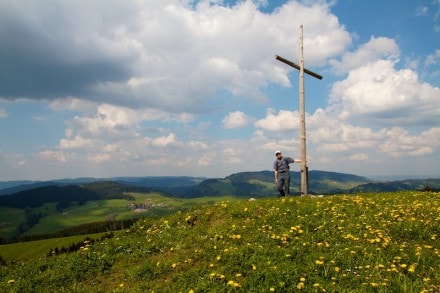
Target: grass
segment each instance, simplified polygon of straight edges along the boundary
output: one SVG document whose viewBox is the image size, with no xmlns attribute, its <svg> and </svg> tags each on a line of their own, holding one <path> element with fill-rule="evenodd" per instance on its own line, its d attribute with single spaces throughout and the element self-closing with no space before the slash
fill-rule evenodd
<svg viewBox="0 0 440 293">
<path fill-rule="evenodd" d="M 58 248 L 67 247 L 74 243 L 78 243 L 89 237 L 93 239 L 98 239 L 106 233 L 94 233 L 96 234 L 82 235 L 72 236 L 68 237 L 56 238 L 10 244 L 0 245 L 0 254 L 6 262 L 17 261 L 24 261 L 44 257 L 48 254 L 49 250 L 58 247 Z"/>
<path fill-rule="evenodd" d="M 90 246 L 85 242 L 83 249 L 77 253 L 10 264 L 0 269 L 0 292 L 46 292 L 50 291 L 89 292 L 297 292 L 439 292 L 440 285 L 440 193 L 403 192 L 397 193 L 370 194 L 291 198 L 286 199 L 228 200 L 197 207 L 155 219 L 147 218 L 141 220 L 118 236 Z"/>
<path fill-rule="evenodd" d="M 31 209 L 35 213 L 41 213 L 45 215 L 35 226 L 20 236 L 42 234 L 48 234 L 68 228 L 87 223 L 103 221 L 111 219 L 115 220 L 144 217 L 156 217 L 165 215 L 190 208 L 196 205 L 216 201 L 208 197 L 192 199 L 177 199 L 166 197 L 158 193 L 149 193 L 145 194 L 139 193 L 129 193 L 135 197 L 134 201 L 119 199 L 89 201 L 82 205 L 74 204 L 65 209 L 61 212 L 56 209 L 56 203 L 51 203 L 45 204 L 37 208 Z M 6 238 L 10 237 L 17 226 L 26 221 L 25 211 L 22 209 L 14 209 L 6 207 L 0 207 L 0 237 Z M 128 208 L 131 203 L 144 203 L 148 200 L 152 204 L 163 204 L 163 206 L 148 209 L 142 212 L 136 212 Z M 230 198 L 232 197 L 222 197 L 215 200 L 221 200 Z"/>
</svg>

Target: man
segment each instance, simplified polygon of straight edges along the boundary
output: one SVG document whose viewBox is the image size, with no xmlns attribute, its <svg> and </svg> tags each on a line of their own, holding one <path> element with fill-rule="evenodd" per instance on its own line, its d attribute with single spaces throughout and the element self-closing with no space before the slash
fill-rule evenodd
<svg viewBox="0 0 440 293">
<path fill-rule="evenodd" d="M 276 151 L 275 154 L 277 158 L 274 163 L 274 171 L 275 183 L 279 192 L 281 197 L 285 197 L 290 195 L 290 172 L 289 163 L 299 163 L 302 161 L 287 157 L 283 157 L 281 151 Z"/>
</svg>

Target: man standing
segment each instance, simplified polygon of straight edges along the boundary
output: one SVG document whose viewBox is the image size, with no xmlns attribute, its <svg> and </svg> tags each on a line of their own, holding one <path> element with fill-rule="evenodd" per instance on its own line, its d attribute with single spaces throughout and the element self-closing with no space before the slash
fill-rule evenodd
<svg viewBox="0 0 440 293">
<path fill-rule="evenodd" d="M 283 157 L 281 151 L 276 151 L 275 154 L 277 158 L 274 163 L 274 171 L 275 183 L 279 192 L 281 197 L 285 197 L 290 195 L 290 172 L 289 163 L 300 163 L 302 160 L 296 160 L 292 158 L 288 157 Z"/>
</svg>

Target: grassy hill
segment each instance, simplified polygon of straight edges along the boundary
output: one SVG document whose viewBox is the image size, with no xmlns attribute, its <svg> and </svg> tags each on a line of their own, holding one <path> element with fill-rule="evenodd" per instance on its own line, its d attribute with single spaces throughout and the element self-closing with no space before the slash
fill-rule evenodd
<svg viewBox="0 0 440 293">
<path fill-rule="evenodd" d="M 284 200 L 273 198 L 250 200 L 227 200 L 194 208 L 155 219 L 143 219 L 116 237 L 90 245 L 86 242 L 80 252 L 47 258 L 41 258 L 0 267 L 0 291 L 5 292 L 73 292 L 293 292 L 301 290 L 305 292 L 438 292 L 440 288 L 440 193 L 401 192 L 396 193 L 367 193 L 356 195 L 343 195 L 320 197 L 297 197 Z"/>
<path fill-rule="evenodd" d="M 151 191 L 151 188 L 129 186 L 113 182 L 97 182 L 78 186 L 49 186 L 23 191 L 16 194 L 0 197 L 0 237 L 7 239 L 12 237 L 49 234 L 69 228 L 88 223 L 94 222 L 118 220 L 145 217 L 157 217 L 172 213 L 178 210 L 185 210 L 202 203 L 214 202 L 221 199 L 204 198 L 184 199 L 166 197 L 160 193 Z M 36 221 L 34 215 L 38 216 Z"/>
<path fill-rule="evenodd" d="M 273 171 L 262 171 L 258 172 L 243 172 L 231 175 L 221 179 L 208 179 L 203 181 L 193 188 L 188 191 L 186 197 L 212 196 L 226 195 L 262 197 L 272 196 L 277 194 L 274 183 L 274 176 Z M 309 192 L 312 194 L 331 194 L 343 192 L 363 184 L 371 183 L 372 181 L 364 177 L 349 174 L 321 171 L 309 171 Z M 291 194 L 300 194 L 300 172 L 291 171 Z"/>
</svg>

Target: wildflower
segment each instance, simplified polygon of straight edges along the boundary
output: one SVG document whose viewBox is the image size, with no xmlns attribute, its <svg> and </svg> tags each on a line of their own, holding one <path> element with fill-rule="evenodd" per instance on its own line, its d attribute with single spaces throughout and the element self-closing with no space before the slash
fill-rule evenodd
<svg viewBox="0 0 440 293">
<path fill-rule="evenodd" d="M 252 267 L 253 270 L 256 270 L 257 269 L 256 265 L 253 264 Z"/>
<path fill-rule="evenodd" d="M 172 265 L 173 268 L 176 268 L 177 266 L 176 262 L 175 264 L 174 262 Z"/>
<path fill-rule="evenodd" d="M 12 284 L 16 282 L 15 281 L 14 279 L 11 279 L 7 281 L 8 284 Z"/>
<path fill-rule="evenodd" d="M 241 285 L 238 283 L 232 280 L 231 280 L 227 282 L 227 285 L 237 288 L 241 288 Z"/>
<path fill-rule="evenodd" d="M 297 285 L 297 289 L 301 289 L 304 288 L 304 283 L 303 282 L 299 282 Z"/>
<path fill-rule="evenodd" d="M 238 274 L 237 272 L 236 277 L 241 277 L 243 275 L 239 273 Z"/>
<path fill-rule="evenodd" d="M 187 292 L 189 293 L 193 293 L 196 292 L 192 289 L 191 289 Z"/>
<path fill-rule="evenodd" d="M 119 284 L 119 288 L 123 288 L 125 284 L 124 283 L 120 283 L 122 284 Z"/>
<path fill-rule="evenodd" d="M 415 271 L 417 263 L 416 265 L 415 263 L 411 265 L 410 266 L 408 270 L 409 272 L 413 273 Z"/>
<path fill-rule="evenodd" d="M 334 267 L 335 272 L 339 272 L 340 270 L 340 268 L 336 266 L 335 269 Z"/>
<path fill-rule="evenodd" d="M 306 278 L 302 277 L 300 278 L 300 282 L 305 282 L 306 280 Z"/>
<path fill-rule="evenodd" d="M 275 288 L 271 287 L 269 291 L 271 292 L 275 292 Z"/>
<path fill-rule="evenodd" d="M 313 287 L 318 288 L 320 287 L 320 284 L 319 283 L 315 283 L 314 285 L 313 283 Z"/>
<path fill-rule="evenodd" d="M 317 265 L 323 265 L 324 263 L 324 261 L 318 260 L 316 260 L 315 263 Z"/>
</svg>

